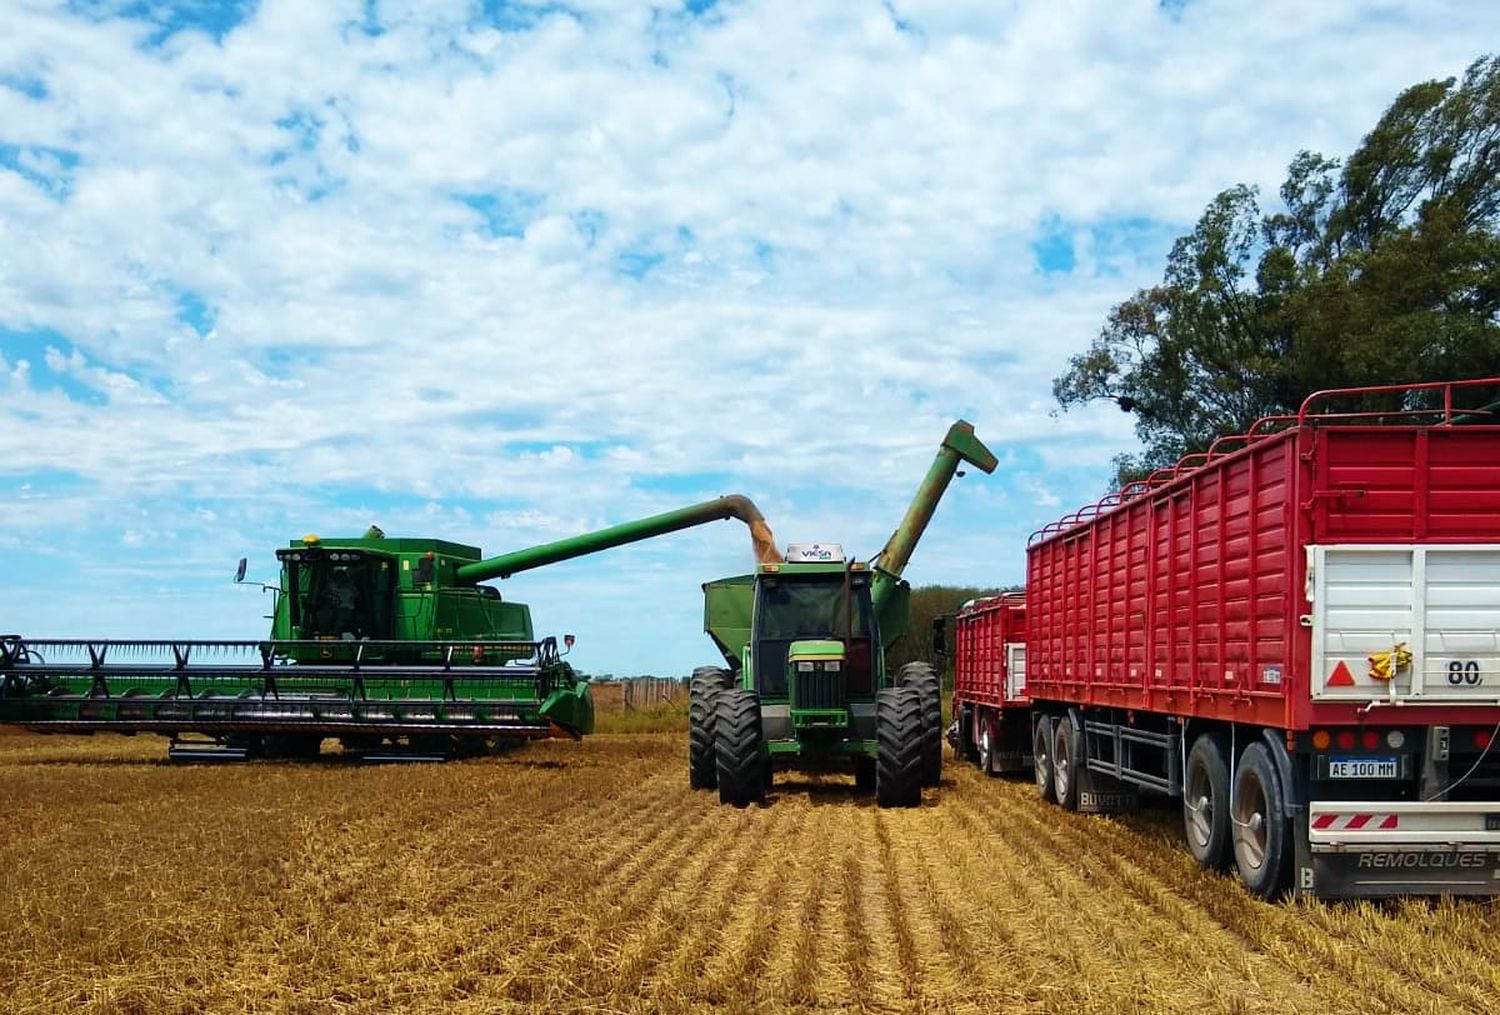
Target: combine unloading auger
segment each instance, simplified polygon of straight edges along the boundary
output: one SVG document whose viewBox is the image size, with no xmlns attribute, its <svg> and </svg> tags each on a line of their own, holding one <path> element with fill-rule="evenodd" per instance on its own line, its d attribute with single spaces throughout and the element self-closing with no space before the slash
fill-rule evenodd
<svg viewBox="0 0 1500 1015">
<path fill-rule="evenodd" d="M 376 528 L 357 538 L 305 537 L 276 552 L 281 568 L 270 639 L 262 641 L 106 640 L 0 638 L 0 721 L 48 732 L 155 732 L 172 738 L 174 757 L 312 756 L 330 736 L 368 757 L 438 758 L 485 752 L 507 742 L 593 732 L 593 706 L 587 683 L 573 672 L 554 638 L 535 639 L 529 609 L 480 583 L 725 518 L 746 523 L 758 563 L 780 561 L 770 529 L 751 500 L 733 495 L 554 542 L 487 558 L 475 547 L 434 539 L 387 538 Z"/>
</svg>

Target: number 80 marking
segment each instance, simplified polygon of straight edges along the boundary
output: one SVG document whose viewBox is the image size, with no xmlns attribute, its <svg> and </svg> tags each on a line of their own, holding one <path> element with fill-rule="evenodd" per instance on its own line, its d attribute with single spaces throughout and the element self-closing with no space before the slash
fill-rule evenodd
<svg viewBox="0 0 1500 1015">
<path fill-rule="evenodd" d="M 1453 686 L 1465 685 L 1470 686 L 1477 686 L 1480 682 L 1481 675 L 1478 660 L 1451 660 L 1447 668 L 1447 679 L 1449 684 Z"/>
</svg>

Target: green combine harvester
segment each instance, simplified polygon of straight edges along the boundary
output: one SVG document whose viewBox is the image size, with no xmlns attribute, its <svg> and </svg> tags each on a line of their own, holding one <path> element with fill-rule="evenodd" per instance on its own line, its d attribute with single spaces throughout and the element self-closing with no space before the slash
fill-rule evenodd
<svg viewBox="0 0 1500 1015">
<path fill-rule="evenodd" d="M 552 736 L 579 737 L 593 731 L 593 706 L 587 682 L 573 672 L 554 638 L 535 639 L 529 608 L 484 582 L 717 520 L 737 518 L 749 527 L 757 560 L 779 560 L 770 531 L 753 502 L 737 494 L 544 545 L 483 559 L 477 547 L 433 539 L 387 538 L 375 527 L 360 538 L 303 537 L 276 551 L 281 571 L 275 593 L 270 639 L 262 641 L 95 640 L 0 637 L 0 721 L 47 733 L 150 732 L 170 737 L 169 755 L 177 760 L 241 760 L 253 757 L 312 757 L 329 737 L 371 760 L 436 760 L 485 753 L 515 742 Z M 235 581 L 243 581 L 247 562 L 241 559 Z"/>
<path fill-rule="evenodd" d="M 893 678 L 886 673 L 885 654 L 908 625 L 909 586 L 900 578 L 939 501 L 963 461 L 989 474 L 997 462 L 966 421 L 958 421 L 949 430 L 906 515 L 880 553 L 870 563 L 848 560 L 837 544 L 790 545 L 784 560 L 761 559 L 754 573 L 705 583 L 705 629 L 724 657 L 727 666 L 697 669 L 690 685 L 690 784 L 696 788 L 718 788 L 721 801 L 739 806 L 764 799 L 775 771 L 787 768 L 853 770 L 857 788 L 874 791 L 879 806 L 918 805 L 923 785 L 936 785 L 941 777 L 942 739 L 939 677 L 927 663 L 908 663 Z"/>
</svg>

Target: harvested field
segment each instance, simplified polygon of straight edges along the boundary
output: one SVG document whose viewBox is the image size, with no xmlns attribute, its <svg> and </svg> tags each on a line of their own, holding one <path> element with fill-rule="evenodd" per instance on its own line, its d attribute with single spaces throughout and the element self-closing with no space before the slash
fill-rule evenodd
<svg viewBox="0 0 1500 1015">
<path fill-rule="evenodd" d="M 44 738 L 0 731 L 0 997 L 5 1011 L 671 1011 L 675 1010 L 1068 1011 L 1488 1012 L 1500 1009 L 1500 916 L 1489 903 L 1265 904 L 1248 899 L 1230 878 L 1201 873 L 1178 846 L 1169 811 L 1123 821 L 1066 814 L 1038 805 L 1028 784 L 986 779 L 955 764 L 919 810 L 880 812 L 844 778 L 782 776 L 769 807 L 735 811 L 687 788 L 682 734 L 599 736 L 582 743 L 544 742 L 505 757 L 437 766 L 359 767 L 338 762 L 183 768 L 165 764 L 163 740 Z"/>
</svg>

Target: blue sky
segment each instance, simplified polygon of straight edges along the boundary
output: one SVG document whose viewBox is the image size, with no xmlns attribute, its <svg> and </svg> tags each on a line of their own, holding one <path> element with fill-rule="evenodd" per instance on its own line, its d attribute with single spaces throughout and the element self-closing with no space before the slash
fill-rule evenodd
<svg viewBox="0 0 1500 1015">
<path fill-rule="evenodd" d="M 433 535 L 505 551 L 734 491 L 756 499 L 782 541 L 841 541 L 863 556 L 879 549 L 952 419 L 970 418 L 1003 464 L 955 485 L 907 572 L 915 583 L 1004 584 L 1021 578 L 1026 533 L 1104 491 L 1111 456 L 1134 447 L 1128 419 L 1110 407 L 1055 416 L 1049 382 L 1096 333 L 1109 307 L 1159 277 L 1166 250 L 1220 188 L 1246 181 L 1272 196 L 1297 149 L 1344 155 L 1404 85 L 1460 72 L 1500 30 L 1500 6 L 1468 3 L 952 2 L 813 0 L 552 3 L 44 2 L 9 3 L 0 63 L 0 630 L 53 635 L 259 637 L 268 600 L 228 582 L 238 556 L 270 580 L 275 546 L 304 532 Z M 502 594 L 530 602 L 540 632 L 578 634 L 577 662 L 595 673 L 683 672 L 714 657 L 700 624 L 700 582 L 749 567 L 749 542 L 737 526 L 717 525 L 507 580 Z"/>
</svg>

